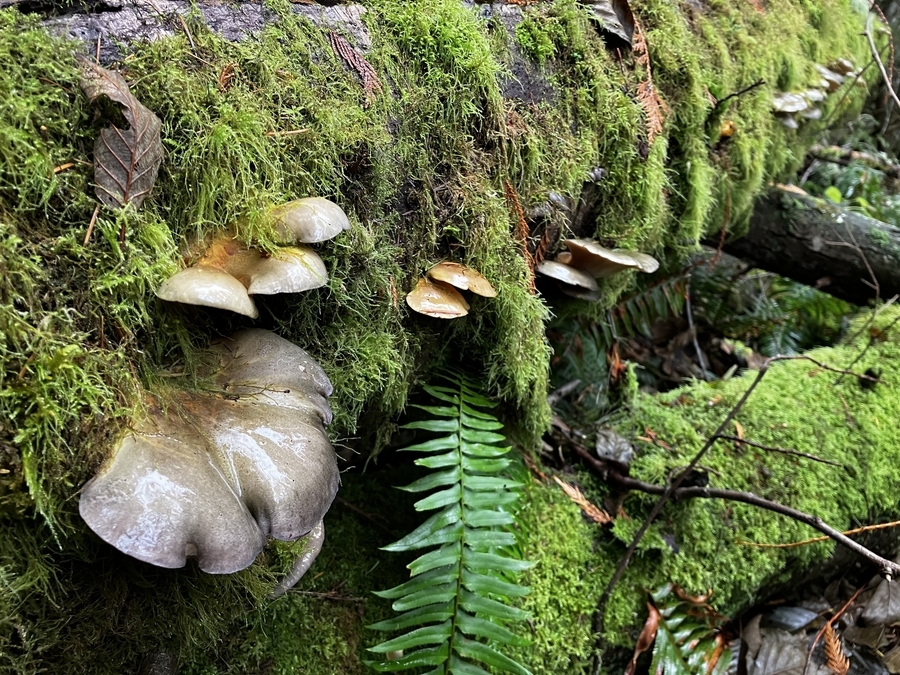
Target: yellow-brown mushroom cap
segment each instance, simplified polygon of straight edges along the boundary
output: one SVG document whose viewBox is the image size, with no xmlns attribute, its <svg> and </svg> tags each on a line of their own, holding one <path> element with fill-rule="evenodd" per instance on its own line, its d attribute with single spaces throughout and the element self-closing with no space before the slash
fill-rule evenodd
<svg viewBox="0 0 900 675">
<path fill-rule="evenodd" d="M 406 297 L 406 303 L 415 311 L 436 318 L 448 319 L 461 317 L 468 314 L 469 305 L 460 293 L 452 286 L 439 282 L 433 282 L 423 277 L 417 283 L 415 288 Z"/>
<path fill-rule="evenodd" d="M 593 241 L 580 239 L 570 239 L 564 241 L 572 256 L 569 263 L 572 267 L 584 270 L 596 278 L 604 278 L 627 269 L 634 269 L 647 273 L 651 273 L 657 270 L 660 263 L 653 257 L 643 253 L 618 249 L 610 250 Z"/>
<path fill-rule="evenodd" d="M 349 229 L 351 225 L 346 213 L 335 203 L 323 198 L 310 197 L 292 201 L 274 208 L 268 213 L 274 222 L 278 239 L 283 243 L 312 243 L 328 240 Z"/>
<path fill-rule="evenodd" d="M 434 280 L 444 282 L 462 290 L 469 290 L 476 294 L 486 297 L 495 297 L 497 292 L 487 279 L 478 271 L 457 262 L 443 261 L 430 269 L 425 275 Z"/>
</svg>

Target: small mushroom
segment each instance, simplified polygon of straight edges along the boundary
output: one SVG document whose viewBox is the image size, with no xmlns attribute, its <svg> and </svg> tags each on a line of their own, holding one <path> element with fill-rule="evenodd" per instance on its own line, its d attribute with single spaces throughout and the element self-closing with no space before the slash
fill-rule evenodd
<svg viewBox="0 0 900 675">
<path fill-rule="evenodd" d="M 200 265 L 181 270 L 164 282 L 156 292 L 157 297 L 163 300 L 185 304 L 198 305 L 228 310 L 256 319 L 259 313 L 245 286 L 235 277 L 220 269 L 204 265 Z"/>
<path fill-rule="evenodd" d="M 599 299 L 599 288 L 595 279 L 586 272 L 556 261 L 544 260 L 535 267 L 535 272 L 556 280 L 561 291 L 566 294 L 580 299 L 593 300 Z"/>
<path fill-rule="evenodd" d="M 252 249 L 241 255 L 232 257 L 224 270 L 239 280 L 248 288 L 249 295 L 270 295 L 282 293 L 296 293 L 320 287 L 328 282 L 328 274 L 323 261 L 312 248 L 305 246 L 297 247 L 281 247 L 268 256 L 257 250 Z"/>
<path fill-rule="evenodd" d="M 835 91 L 845 82 L 845 77 L 819 64 L 815 65 L 816 70 L 823 80 L 827 81 L 827 89 L 830 93 Z"/>
<path fill-rule="evenodd" d="M 433 280 L 444 282 L 462 290 L 469 290 L 476 294 L 486 297 L 494 297 L 498 294 L 488 280 L 476 270 L 456 262 L 444 261 L 431 268 L 425 275 Z"/>
<path fill-rule="evenodd" d="M 816 88 L 804 90 L 803 95 L 810 103 L 816 104 L 823 101 L 826 99 L 827 95 L 823 90 Z"/>
<path fill-rule="evenodd" d="M 250 565 L 262 549 L 268 536 L 287 541 L 312 533 L 307 552 L 315 553 L 321 547 L 322 521 L 338 489 L 339 475 L 335 455 L 323 426 L 331 421 L 331 411 L 326 399 L 333 389 L 321 367 L 299 347 L 268 331 L 254 329 L 240 332 L 211 348 L 211 377 L 218 392 L 182 391 L 167 397 L 164 405 L 155 396 L 145 395 L 148 412 L 124 435 L 97 475 L 84 486 L 78 507 L 83 519 L 103 540 L 132 557 L 165 568 L 183 567 L 187 557 L 196 557 L 201 570 L 212 573 L 232 573 Z M 301 575 L 312 561 L 297 561 Z"/>
<path fill-rule="evenodd" d="M 804 95 L 797 93 L 780 92 L 773 98 L 773 110 L 777 113 L 793 113 L 800 112 L 808 108 L 810 104 Z"/>
<path fill-rule="evenodd" d="M 438 281 L 433 282 L 426 278 L 418 279 L 415 289 L 406 296 L 406 302 L 414 311 L 434 318 L 451 319 L 467 315 L 469 306 L 463 296 L 453 287 Z"/>
<path fill-rule="evenodd" d="M 853 64 L 847 59 L 843 58 L 839 58 L 829 64 L 828 69 L 842 76 L 846 76 L 854 74 L 855 70 Z"/>
<path fill-rule="evenodd" d="M 274 208 L 268 213 L 275 223 L 277 237 L 284 243 L 311 243 L 329 240 L 344 231 L 350 229 L 350 222 L 344 211 L 335 203 L 321 197 L 311 197 L 292 201 Z"/>
<path fill-rule="evenodd" d="M 799 128 L 797 121 L 790 114 L 776 113 L 775 117 L 788 129 L 795 130 Z"/>
<path fill-rule="evenodd" d="M 569 239 L 564 242 L 568 248 L 571 255 L 569 264 L 573 267 L 583 270 L 590 274 L 595 278 L 604 278 L 627 269 L 634 269 L 647 273 L 651 273 L 657 270 L 660 263 L 653 257 L 643 253 L 617 249 L 612 250 L 604 248 L 594 241 L 579 239 Z"/>
</svg>

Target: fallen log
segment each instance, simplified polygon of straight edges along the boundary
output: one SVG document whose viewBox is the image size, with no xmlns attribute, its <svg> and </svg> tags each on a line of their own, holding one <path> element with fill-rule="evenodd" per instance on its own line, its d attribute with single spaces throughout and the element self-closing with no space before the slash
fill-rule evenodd
<svg viewBox="0 0 900 675">
<path fill-rule="evenodd" d="M 862 306 L 877 297 L 887 299 L 900 292 L 900 229 L 819 199 L 776 188 L 757 200 L 747 235 L 726 243 L 724 250 L 761 268 L 817 288 L 834 296 Z"/>
</svg>

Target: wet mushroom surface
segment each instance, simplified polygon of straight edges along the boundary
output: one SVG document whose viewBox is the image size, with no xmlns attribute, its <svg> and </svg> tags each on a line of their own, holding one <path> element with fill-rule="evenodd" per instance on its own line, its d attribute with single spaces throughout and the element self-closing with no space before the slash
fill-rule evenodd
<svg viewBox="0 0 900 675">
<path fill-rule="evenodd" d="M 163 396 L 145 395 L 145 414 L 122 438 L 96 476 L 84 486 L 79 505 L 81 516 L 97 535 L 127 555 L 164 568 L 184 567 L 188 557 L 196 557 L 201 570 L 215 574 L 230 573 L 249 567 L 270 537 L 289 542 L 316 530 L 315 547 L 322 547 L 321 523 L 337 492 L 339 479 L 336 457 L 324 428 L 333 417 L 327 399 L 333 388 L 321 367 L 299 347 L 268 331 L 250 328 L 214 344 L 210 350 L 210 387 L 197 391 L 182 390 Z"/>
</svg>

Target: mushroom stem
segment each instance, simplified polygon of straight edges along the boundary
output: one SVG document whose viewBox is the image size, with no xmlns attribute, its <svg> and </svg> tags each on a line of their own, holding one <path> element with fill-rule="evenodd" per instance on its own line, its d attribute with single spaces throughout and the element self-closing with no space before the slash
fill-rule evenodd
<svg viewBox="0 0 900 675">
<path fill-rule="evenodd" d="M 306 536 L 306 547 L 302 555 L 297 558 L 291 569 L 276 586 L 268 598 L 274 599 L 283 595 L 295 585 L 305 574 L 314 562 L 322 548 L 325 538 L 324 521 L 320 521 Z"/>
</svg>

